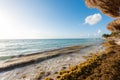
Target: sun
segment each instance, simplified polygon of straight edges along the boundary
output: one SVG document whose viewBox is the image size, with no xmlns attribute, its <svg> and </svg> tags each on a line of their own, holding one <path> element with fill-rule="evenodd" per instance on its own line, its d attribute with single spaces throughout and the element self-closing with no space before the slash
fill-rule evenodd
<svg viewBox="0 0 120 80">
<path fill-rule="evenodd" d="M 0 10 L 0 39 L 19 39 L 28 38 L 32 38 L 36 37 L 36 31 L 33 30 L 35 29 L 31 29 L 30 26 L 26 28 L 26 25 L 22 24 L 20 24 L 21 22 L 21 20 L 17 19 L 14 15 L 9 13 L 9 12 L 6 11 L 8 10 Z"/>
</svg>

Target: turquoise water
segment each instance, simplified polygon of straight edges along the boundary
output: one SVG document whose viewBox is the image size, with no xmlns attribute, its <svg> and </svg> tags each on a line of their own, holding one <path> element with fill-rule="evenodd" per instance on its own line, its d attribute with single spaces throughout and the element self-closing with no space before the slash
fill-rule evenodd
<svg viewBox="0 0 120 80">
<path fill-rule="evenodd" d="M 69 46 L 80 45 L 84 45 L 97 44 L 103 41 L 102 39 L 24 39 L 22 40 L 0 40 L 0 57 L 5 56 L 23 55 L 39 52 L 46 51 L 56 49 L 65 47 Z"/>
</svg>

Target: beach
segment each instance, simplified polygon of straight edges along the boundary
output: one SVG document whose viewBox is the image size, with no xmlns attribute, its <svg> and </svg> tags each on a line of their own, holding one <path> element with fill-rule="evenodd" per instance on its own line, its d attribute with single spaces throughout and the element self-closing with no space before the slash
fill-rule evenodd
<svg viewBox="0 0 120 80">
<path fill-rule="evenodd" d="M 106 40 L 106 42 L 102 45 L 106 48 L 102 51 L 98 51 L 96 54 L 92 54 L 85 62 L 81 63 L 78 64 L 70 67 L 68 69 L 59 71 L 58 73 L 53 76 L 55 77 L 50 76 L 45 78 L 44 80 L 107 80 L 105 79 L 110 80 L 120 80 L 120 45 L 116 44 L 114 40 Z M 40 80 L 39 78 L 36 80 Z"/>
<path fill-rule="evenodd" d="M 85 56 L 89 56 L 91 53 L 95 53 L 101 50 L 104 50 L 103 46 L 100 45 L 102 44 L 93 44 L 95 45 L 77 46 L 73 46 L 57 49 L 49 51 L 46 51 L 34 54 L 31 54 L 23 56 L 16 57 L 9 60 L 0 65 L 0 76 L 1 80 L 36 80 L 36 79 L 39 74 L 40 80 L 41 80 L 46 77 L 55 74 L 59 71 L 63 69 L 65 69 L 73 65 L 75 65 L 79 63 L 81 63 L 85 61 L 86 61 L 86 60 Z"/>
<path fill-rule="evenodd" d="M 120 0 L 0 0 L 0 80 L 120 80 Z M 93 7 L 93 12 L 92 10 Z"/>
</svg>

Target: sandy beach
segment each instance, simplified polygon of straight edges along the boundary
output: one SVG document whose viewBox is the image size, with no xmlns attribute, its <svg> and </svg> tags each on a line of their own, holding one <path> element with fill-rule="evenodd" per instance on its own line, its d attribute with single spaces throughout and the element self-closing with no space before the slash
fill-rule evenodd
<svg viewBox="0 0 120 80">
<path fill-rule="evenodd" d="M 92 53 L 97 53 L 95 52 L 105 49 L 99 44 L 95 45 L 81 46 L 72 46 L 60 49 L 59 49 L 48 51 L 43 52 L 29 55 L 23 56 L 17 57 L 19 58 L 14 58 L 5 62 L 2 64 L 0 64 L 0 76 L 1 80 L 35 80 L 39 73 L 40 76 L 41 74 L 41 80 L 45 77 L 52 75 L 63 69 L 65 69 L 72 65 L 75 65 L 82 62 L 86 61 L 86 59 L 82 56 L 87 56 L 91 54 Z"/>
<path fill-rule="evenodd" d="M 0 0 L 0 80 L 120 80 L 120 0 Z"/>
</svg>

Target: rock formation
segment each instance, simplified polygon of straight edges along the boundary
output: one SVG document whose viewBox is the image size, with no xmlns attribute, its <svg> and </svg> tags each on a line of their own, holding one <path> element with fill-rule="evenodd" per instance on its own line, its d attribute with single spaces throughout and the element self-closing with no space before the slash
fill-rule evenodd
<svg viewBox="0 0 120 80">
<path fill-rule="evenodd" d="M 112 32 L 120 32 L 120 19 L 117 19 L 113 21 L 107 25 L 107 29 L 111 31 Z"/>
<path fill-rule="evenodd" d="M 85 0 L 86 5 L 90 8 L 97 8 L 102 12 L 107 15 L 111 17 L 116 18 L 120 17 L 120 0 Z"/>
</svg>

